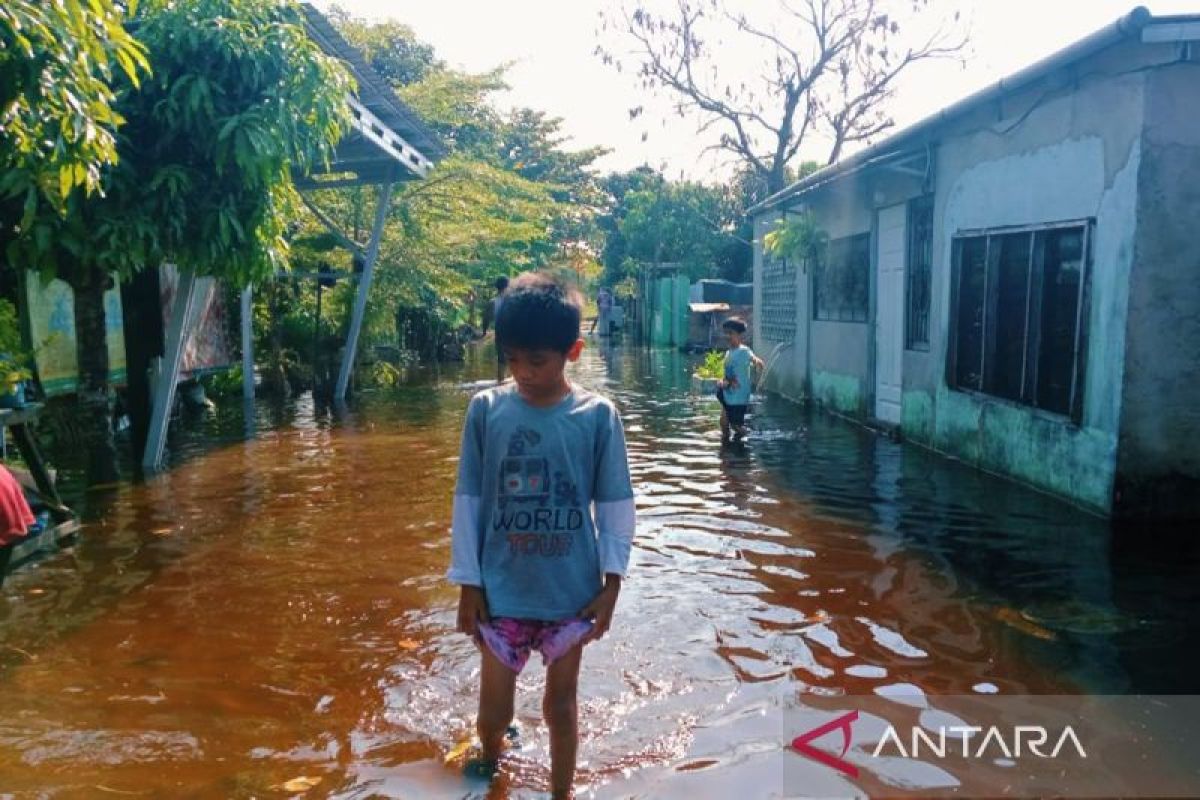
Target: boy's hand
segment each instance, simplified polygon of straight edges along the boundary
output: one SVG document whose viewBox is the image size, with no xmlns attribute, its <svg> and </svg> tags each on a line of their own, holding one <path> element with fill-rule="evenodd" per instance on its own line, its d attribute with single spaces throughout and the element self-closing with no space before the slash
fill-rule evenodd
<svg viewBox="0 0 1200 800">
<path fill-rule="evenodd" d="M 490 623 L 490 618 L 485 595 L 482 588 L 463 584 L 460 588 L 460 596 L 457 619 L 457 630 L 474 638 L 478 636 L 477 623 Z"/>
<path fill-rule="evenodd" d="M 607 574 L 605 587 L 599 593 L 578 615 L 582 619 L 589 619 L 593 621 L 593 628 L 583 640 L 584 644 L 600 639 L 609 630 L 619 593 L 621 580 L 619 575 Z"/>
</svg>

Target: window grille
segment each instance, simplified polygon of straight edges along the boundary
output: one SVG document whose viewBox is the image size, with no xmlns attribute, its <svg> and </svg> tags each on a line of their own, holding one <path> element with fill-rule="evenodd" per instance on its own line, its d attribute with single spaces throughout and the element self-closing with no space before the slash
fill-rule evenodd
<svg viewBox="0 0 1200 800">
<path fill-rule="evenodd" d="M 933 239 L 933 196 L 924 196 L 910 201 L 908 210 L 907 277 L 907 288 L 905 330 L 905 347 L 911 350 L 929 350 L 931 279 Z"/>
<path fill-rule="evenodd" d="M 773 342 L 792 342 L 795 336 L 797 321 L 797 279 L 796 258 L 774 258 L 763 254 L 761 309 L 758 312 L 762 337 Z"/>
<path fill-rule="evenodd" d="M 829 242 L 814 265 L 813 287 L 814 291 L 814 320 L 865 322 L 868 316 L 870 256 L 870 234 L 864 233 Z"/>
</svg>

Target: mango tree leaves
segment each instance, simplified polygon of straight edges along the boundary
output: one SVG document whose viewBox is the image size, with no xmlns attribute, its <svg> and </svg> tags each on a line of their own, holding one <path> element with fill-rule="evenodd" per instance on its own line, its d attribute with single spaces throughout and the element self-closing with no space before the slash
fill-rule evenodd
<svg viewBox="0 0 1200 800">
<path fill-rule="evenodd" d="M 263 279 L 287 267 L 287 229 L 298 207 L 291 172 L 327 162 L 350 119 L 346 98 L 354 86 L 339 61 L 324 54 L 305 32 L 301 13 L 293 3 L 276 0 L 144 0 L 127 23 L 153 65 L 153 75 L 137 85 L 127 76 L 115 75 L 112 111 L 126 121 L 115 141 L 120 163 L 103 173 L 102 194 L 68 196 L 63 218 L 42 214 L 23 229 L 21 258 L 25 263 L 53 264 L 68 281 L 79 271 L 101 270 L 125 276 L 147 265 L 169 261 L 201 273 L 226 277 L 236 284 Z"/>
<path fill-rule="evenodd" d="M 144 47 L 124 29 L 125 18 L 133 5 L 107 0 L 48 2 L 44 0 L 6 0 L 0 7 L 0 197 L 15 202 L 27 227 L 43 202 L 62 214 L 70 192 L 81 186 L 89 195 L 101 189 L 102 169 L 118 159 L 114 135 L 123 118 L 114 107 L 115 94 L 111 86 L 115 67 L 135 88 L 150 70 Z M 16 220 L 4 220 L 6 227 Z"/>
</svg>

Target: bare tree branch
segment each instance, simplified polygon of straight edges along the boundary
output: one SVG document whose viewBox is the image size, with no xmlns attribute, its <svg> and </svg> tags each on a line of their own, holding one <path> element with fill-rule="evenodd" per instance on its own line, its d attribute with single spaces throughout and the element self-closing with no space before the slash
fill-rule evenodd
<svg viewBox="0 0 1200 800">
<path fill-rule="evenodd" d="M 899 77 L 918 62 L 955 55 L 966 47 L 965 36 L 953 35 L 955 25 L 943 25 L 919 46 L 904 50 L 900 44 L 909 19 L 933 11 L 925 0 L 911 0 L 912 14 L 902 19 L 892 13 L 904 0 L 777 0 L 781 13 L 774 18 L 751 19 L 736 0 L 676 0 L 674 11 L 661 17 L 646 8 L 646 0 L 629 0 L 634 6 L 621 12 L 619 27 L 636 42 L 640 78 L 648 89 L 665 89 L 675 96 L 678 113 L 698 112 L 703 120 L 699 132 L 723 128 L 710 150 L 727 150 L 747 164 L 772 192 L 784 188 L 788 167 L 819 133 L 831 138 L 830 161 L 838 159 L 847 145 L 867 141 L 894 126 L 887 109 Z M 763 53 L 763 67 L 756 83 L 735 85 L 738 79 L 720 80 L 726 71 L 708 40 L 723 30 L 743 38 Z M 607 63 L 619 62 L 600 46 L 596 50 Z"/>
</svg>

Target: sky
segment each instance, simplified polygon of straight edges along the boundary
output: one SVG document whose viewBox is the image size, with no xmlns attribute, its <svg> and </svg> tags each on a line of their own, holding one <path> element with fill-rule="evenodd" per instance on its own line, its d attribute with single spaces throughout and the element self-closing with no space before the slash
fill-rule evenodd
<svg viewBox="0 0 1200 800">
<path fill-rule="evenodd" d="M 561 118 L 568 149 L 601 146 L 613 151 L 596 162 L 602 171 L 630 169 L 643 164 L 664 169 L 668 177 L 707 181 L 729 175 L 730 157 L 710 150 L 718 131 L 699 132 L 700 119 L 677 117 L 667 94 L 648 95 L 625 69 L 619 73 L 593 53 L 601 40 L 619 55 L 632 47 L 628 41 L 600 30 L 600 11 L 620 9 L 620 0 L 444 0 L 399 3 L 394 0 L 338 0 L 338 4 L 356 16 L 372 19 L 392 18 L 411 27 L 420 39 L 434 46 L 439 57 L 454 67 L 477 73 L 508 62 L 510 90 L 495 99 L 500 106 L 527 106 Z M 949 21 L 957 11 L 970 40 L 964 59 L 924 62 L 906 74 L 889 109 L 899 128 L 911 124 L 1116 20 L 1136 6 L 1129 0 L 933 0 L 926 20 Z M 1155 0 L 1145 5 L 1156 15 L 1200 13 L 1200 0 Z M 721 53 L 722 70 L 748 70 L 755 62 L 756 52 L 727 46 Z M 773 0 L 735 0 L 731 5 L 765 20 L 779 19 Z M 824 161 L 828 147 L 818 142 L 804 156 Z M 642 105 L 646 111 L 631 121 L 629 110 Z M 316 0 L 317 7 L 328 7 L 330 0 Z"/>
</svg>

